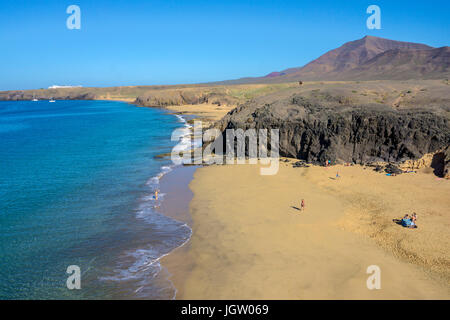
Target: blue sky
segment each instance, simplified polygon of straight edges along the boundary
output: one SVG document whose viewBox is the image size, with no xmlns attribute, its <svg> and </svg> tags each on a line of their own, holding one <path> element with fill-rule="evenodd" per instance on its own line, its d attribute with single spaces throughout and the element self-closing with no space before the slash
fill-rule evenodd
<svg viewBox="0 0 450 320">
<path fill-rule="evenodd" d="M 141 1 L 93 1 L 73 0 L 65 1 L 1 0 L 0 5 L 0 90 L 44 88 L 54 84 L 67 85 L 100 86 L 193 83 L 231 79 L 248 76 L 258 76 L 291 67 L 301 66 L 343 43 L 370 35 L 405 41 L 418 42 L 438 47 L 450 44 L 448 16 L 450 9 L 450 1 L 306 1 L 302 0 L 290 1 L 243 0 Z M 382 30 L 368 30 L 366 26 L 366 7 L 376 3 L 381 9 Z M 70 30 L 66 28 L 66 8 L 73 3 L 81 8 L 81 30 Z"/>
</svg>

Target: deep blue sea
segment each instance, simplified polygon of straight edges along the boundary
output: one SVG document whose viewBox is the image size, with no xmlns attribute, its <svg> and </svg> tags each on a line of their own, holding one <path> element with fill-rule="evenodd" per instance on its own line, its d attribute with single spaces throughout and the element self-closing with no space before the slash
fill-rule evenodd
<svg viewBox="0 0 450 320">
<path fill-rule="evenodd" d="M 172 299 L 176 290 L 167 278 L 167 273 L 159 264 L 158 259 L 189 239 L 191 231 L 186 225 L 165 216 L 153 209 L 165 197 L 161 194 L 157 202 L 152 194 L 158 187 L 158 179 L 172 167 L 168 160 L 158 160 L 155 156 L 169 151 L 177 142 L 170 140 L 172 130 L 185 126 L 180 119 L 161 110 L 137 107 L 123 102 L 105 101 L 57 101 L 53 104 L 46 101 L 0 102 L 0 299 L 84 299 L 131 298 Z M 81 268 L 81 290 L 68 290 L 66 268 L 75 264 Z"/>
</svg>

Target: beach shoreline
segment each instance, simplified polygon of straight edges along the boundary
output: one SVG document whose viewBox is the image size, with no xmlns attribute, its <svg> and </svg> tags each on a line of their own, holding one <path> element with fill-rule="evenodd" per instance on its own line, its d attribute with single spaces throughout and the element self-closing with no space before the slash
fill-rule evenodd
<svg viewBox="0 0 450 320">
<path fill-rule="evenodd" d="M 189 186 L 193 179 L 195 172 L 200 166 L 189 166 L 179 165 L 173 167 L 171 171 L 163 175 L 159 181 L 160 185 L 160 192 L 164 194 L 164 198 L 158 211 L 171 218 L 185 223 L 192 229 L 193 220 L 190 211 L 190 204 L 192 200 L 193 194 Z M 207 127 L 215 121 L 220 120 L 224 115 L 236 106 L 226 106 L 220 107 L 210 104 L 195 105 L 168 106 L 163 109 L 177 117 L 190 132 L 189 138 L 193 144 L 191 147 L 195 145 L 195 138 L 192 125 L 188 124 L 188 120 L 201 121 L 203 128 Z M 172 283 L 176 291 L 175 297 L 182 292 L 185 272 L 193 268 L 193 260 L 189 260 L 190 239 L 186 243 L 174 249 L 160 260 L 161 265 L 170 275 L 169 279 Z M 163 154 L 160 158 L 168 158 L 170 154 Z"/>
<path fill-rule="evenodd" d="M 158 181 L 160 194 L 163 198 L 156 210 L 158 212 L 174 220 L 184 223 L 192 229 L 192 219 L 190 214 L 189 207 L 193 195 L 189 185 L 198 166 L 186 166 L 179 164 L 170 166 L 171 169 L 166 173 L 162 174 Z M 193 125 L 189 123 L 190 120 L 201 121 L 203 127 L 208 126 L 213 122 L 219 120 L 232 107 L 220 108 L 211 110 L 211 105 L 184 105 L 182 106 L 169 106 L 165 108 L 159 108 L 176 117 L 183 125 L 177 129 L 180 134 L 178 145 L 175 147 L 177 151 L 185 152 L 194 148 L 196 138 L 193 131 Z M 163 274 L 169 274 L 169 280 L 172 284 L 175 290 L 175 299 L 183 280 L 179 275 L 183 275 L 186 268 L 190 268 L 186 254 L 189 250 L 190 242 L 188 238 L 188 240 L 168 253 L 160 257 L 159 261 Z M 159 155 L 158 158 L 169 160 L 171 153 Z M 179 256 L 185 256 L 183 263 L 178 263 Z M 140 106 L 130 102 L 129 103 L 138 107 Z M 173 256 L 177 257 L 174 259 L 170 258 Z"/>
<path fill-rule="evenodd" d="M 160 182 L 161 192 L 166 194 L 165 200 L 162 204 L 160 210 L 163 214 L 173 219 L 186 223 L 192 229 L 193 223 L 189 208 L 192 200 L 193 194 L 189 186 L 194 174 L 198 167 L 192 166 L 175 167 L 173 171 L 162 177 Z M 183 277 L 185 274 L 185 270 L 189 270 L 192 262 L 187 259 L 190 246 L 190 238 L 186 243 L 174 249 L 167 255 L 161 258 L 161 266 L 166 269 L 169 275 L 169 279 L 176 291 L 174 298 L 175 300 L 178 295 L 183 282 Z"/>
<path fill-rule="evenodd" d="M 162 267 L 168 271 L 169 279 L 176 290 L 175 299 L 448 299 L 450 295 L 449 269 L 445 254 L 445 246 L 449 244 L 445 236 L 449 226 L 442 221 L 444 215 L 438 214 L 450 205 L 445 199 L 445 192 L 450 190 L 447 182 L 437 178 L 426 168 L 413 173 L 390 177 L 374 172 L 373 168 L 361 166 L 343 166 L 299 168 L 291 168 L 296 159 L 289 159 L 290 163 L 280 162 L 280 174 L 262 181 L 256 165 L 220 166 L 179 166 L 161 179 L 161 188 L 169 191 L 161 209 L 163 214 L 187 224 L 192 230 L 191 238 L 185 243 L 160 259 Z M 249 251 L 245 244 L 253 243 L 252 234 L 237 233 L 232 227 L 255 223 L 250 217 L 239 217 L 239 209 L 248 208 L 273 197 L 276 202 L 284 197 L 280 192 L 285 188 L 288 195 L 296 188 L 316 191 L 309 195 L 318 198 L 319 207 L 329 213 L 335 210 L 339 214 L 329 216 L 321 211 L 321 221 L 311 221 L 302 226 L 307 237 L 299 238 L 294 233 L 289 236 L 310 246 L 307 254 L 299 254 L 288 247 L 282 249 L 291 253 L 280 259 L 278 266 L 281 270 L 268 272 L 264 266 L 273 263 L 279 252 L 265 252 L 259 246 Z M 225 115 L 224 109 L 211 111 L 211 106 L 172 106 L 164 109 L 185 120 L 186 114 L 210 124 Z M 391 283 L 386 290 L 368 290 L 366 286 L 367 273 L 365 269 L 371 260 L 378 260 L 383 270 L 383 279 Z M 327 260 L 336 258 L 341 262 L 326 267 L 318 262 L 303 270 L 291 262 L 297 260 L 300 265 L 309 263 L 303 255 L 310 258 L 328 242 L 334 244 L 331 249 L 325 250 Z M 401 217 L 408 211 L 418 211 L 420 229 L 408 230 L 392 223 L 392 219 Z M 416 207 L 396 197 L 390 198 L 389 192 L 401 194 L 420 192 L 424 188 L 428 191 L 420 198 L 429 205 Z M 285 231 L 281 228 L 278 235 L 269 228 L 275 223 L 266 208 L 261 208 L 271 224 L 258 226 L 255 234 L 268 233 L 268 237 L 259 240 L 281 242 L 278 238 Z M 424 217 L 444 226 L 433 234 L 433 240 L 442 245 L 431 245 L 422 232 L 423 222 L 430 233 L 432 227 Z M 224 203 L 229 186 L 234 186 L 244 194 L 253 194 L 250 198 L 237 194 L 238 202 L 233 198 Z M 358 267 L 351 267 L 339 256 L 344 252 L 362 256 L 352 262 Z M 241 258 L 247 259 L 253 255 L 259 256 L 261 266 L 236 262 Z M 238 276 L 239 282 L 229 281 L 241 273 L 247 273 L 241 268 L 260 268 L 251 276 Z M 273 278 L 274 283 L 269 287 L 254 278 Z M 284 290 L 292 282 L 302 290 L 289 289 L 287 294 Z M 234 204 L 238 211 L 228 210 L 229 203 Z M 340 172 L 341 178 L 335 182 L 335 170 Z M 260 188 L 255 181 L 265 185 L 264 190 L 251 190 Z M 430 191 L 437 186 L 439 191 L 431 196 Z M 304 179 L 303 183 L 297 183 L 295 177 Z M 295 210 L 300 206 L 292 204 L 290 210 Z M 324 222 L 327 227 L 325 234 L 321 227 Z M 410 284 L 407 279 L 420 279 Z M 288 271 L 281 271 L 285 265 L 289 266 Z M 311 270 L 322 270 L 320 275 Z M 226 235 L 218 226 L 230 233 Z M 310 278 L 321 279 L 314 283 Z M 221 235 L 227 240 L 217 240 Z M 268 249 L 273 244 L 266 241 Z M 408 184 L 412 184 L 415 188 L 408 188 Z M 410 244 L 419 243 L 416 248 Z M 234 254 L 222 253 L 228 250 Z M 414 232 L 421 236 L 415 238 Z M 308 287 L 309 292 L 302 292 Z M 309 208 L 311 199 L 307 200 Z M 441 198 L 435 201 L 438 194 Z"/>
</svg>

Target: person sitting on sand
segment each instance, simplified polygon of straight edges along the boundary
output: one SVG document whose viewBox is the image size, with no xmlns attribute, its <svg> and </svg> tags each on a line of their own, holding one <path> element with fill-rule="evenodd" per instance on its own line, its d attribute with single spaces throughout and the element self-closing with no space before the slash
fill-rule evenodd
<svg viewBox="0 0 450 320">
<path fill-rule="evenodd" d="M 410 220 L 411 220 L 411 223 L 409 227 L 412 228 L 417 228 L 416 221 L 417 218 L 416 213 L 413 213 L 413 214 Z"/>
<path fill-rule="evenodd" d="M 401 225 L 404 227 L 410 227 L 411 224 L 411 220 L 408 214 L 406 214 L 403 218 L 401 222 Z"/>
<path fill-rule="evenodd" d="M 305 209 L 305 202 L 303 198 L 301 201 L 301 210 L 304 211 Z"/>
<path fill-rule="evenodd" d="M 416 228 L 415 219 L 415 217 L 412 217 L 410 221 L 411 221 L 409 227 L 410 228 Z"/>
</svg>

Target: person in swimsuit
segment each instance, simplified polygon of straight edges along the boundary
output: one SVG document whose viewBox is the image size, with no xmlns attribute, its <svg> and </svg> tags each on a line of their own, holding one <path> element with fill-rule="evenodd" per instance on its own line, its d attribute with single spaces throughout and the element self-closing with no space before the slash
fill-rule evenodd
<svg viewBox="0 0 450 320">
<path fill-rule="evenodd" d="M 401 221 L 401 225 L 404 227 L 408 227 L 410 226 L 410 222 L 411 220 L 408 214 L 406 214 Z"/>
<path fill-rule="evenodd" d="M 412 217 L 411 218 L 411 223 L 410 228 L 415 228 L 417 227 L 416 223 L 416 219 L 417 219 L 416 213 L 413 213 Z"/>
<path fill-rule="evenodd" d="M 304 211 L 305 209 L 305 202 L 303 198 L 301 201 L 301 210 Z"/>
<path fill-rule="evenodd" d="M 155 196 L 155 201 L 159 200 L 158 199 L 158 190 L 155 191 L 155 195 L 154 198 Z"/>
</svg>

